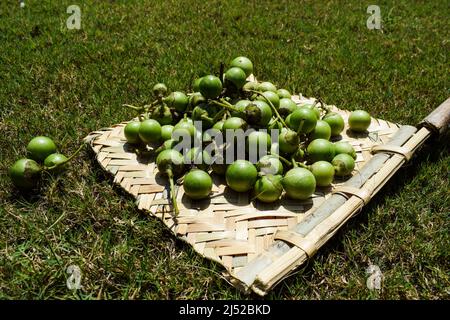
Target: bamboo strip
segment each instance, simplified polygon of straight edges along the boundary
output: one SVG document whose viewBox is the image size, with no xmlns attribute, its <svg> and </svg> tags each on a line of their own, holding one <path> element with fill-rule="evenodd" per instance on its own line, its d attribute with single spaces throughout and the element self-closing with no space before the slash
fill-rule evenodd
<svg viewBox="0 0 450 320">
<path fill-rule="evenodd" d="M 420 123 L 420 126 L 423 126 L 436 133 L 442 134 L 446 130 L 449 128 L 450 118 L 450 98 L 449 98 L 439 106 Z"/>
</svg>

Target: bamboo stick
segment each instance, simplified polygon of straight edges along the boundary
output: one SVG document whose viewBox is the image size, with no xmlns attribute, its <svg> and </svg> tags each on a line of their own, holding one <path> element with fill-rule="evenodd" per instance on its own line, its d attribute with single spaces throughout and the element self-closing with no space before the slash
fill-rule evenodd
<svg viewBox="0 0 450 320">
<path fill-rule="evenodd" d="M 450 98 L 449 98 L 444 102 L 424 119 L 422 121 L 419 125 L 421 127 L 425 127 L 434 132 L 440 134 L 447 130 L 450 123 Z"/>
</svg>

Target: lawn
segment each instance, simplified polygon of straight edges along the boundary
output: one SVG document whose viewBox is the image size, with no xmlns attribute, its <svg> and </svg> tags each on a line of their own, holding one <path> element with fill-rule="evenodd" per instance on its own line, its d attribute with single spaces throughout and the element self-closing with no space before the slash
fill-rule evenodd
<svg viewBox="0 0 450 320">
<path fill-rule="evenodd" d="M 450 95 L 449 61 L 450 35 L 448 24 L 450 9 L 448 1 L 274 1 L 153 1 L 132 0 L 110 1 L 35 1 L 27 0 L 23 9 L 16 1 L 1 1 L 0 9 L 0 299 L 7 299 L 231 299 L 250 298 L 230 286 L 221 276 L 221 267 L 200 257 L 187 245 L 175 239 L 161 222 L 138 211 L 132 199 L 113 186 L 109 177 L 102 172 L 90 153 L 83 151 L 66 174 L 49 181 L 39 194 L 23 196 L 13 188 L 7 176 L 7 170 L 18 157 L 24 157 L 26 144 L 35 135 L 45 135 L 54 138 L 65 153 L 73 153 L 90 131 L 129 119 L 135 115 L 122 107 L 123 103 L 141 105 L 149 102 L 151 89 L 156 82 L 165 82 L 170 89 L 188 90 L 194 76 L 217 71 L 220 63 L 243 54 L 253 60 L 257 77 L 306 96 L 320 97 L 326 102 L 344 109 L 366 109 L 374 116 L 398 123 L 415 125 Z M 309 263 L 279 285 L 268 295 L 267 299 L 448 299 L 450 295 L 450 252 L 449 229 L 450 195 L 449 135 L 427 146 L 399 172 L 360 214 L 349 222 Z M 378 265 L 385 276 L 381 291 L 370 291 L 366 286 L 366 268 L 372 263 Z M 73 291 L 66 287 L 66 267 L 77 264 L 82 271 L 81 290 Z M 383 30 L 367 30 L 367 5 L 380 5 Z M 74 4 L 81 8 L 81 29 L 70 30 L 66 27 L 67 7 Z"/>
</svg>

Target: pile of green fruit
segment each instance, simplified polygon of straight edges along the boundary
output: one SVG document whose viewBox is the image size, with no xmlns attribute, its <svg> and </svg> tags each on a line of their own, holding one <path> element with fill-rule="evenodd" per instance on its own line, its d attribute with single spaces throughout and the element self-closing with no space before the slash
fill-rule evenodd
<svg viewBox="0 0 450 320">
<path fill-rule="evenodd" d="M 356 152 L 348 142 L 331 142 L 329 138 L 339 135 L 344 128 L 344 120 L 338 113 L 332 112 L 321 101 L 308 105 L 297 105 L 291 98 L 291 93 L 286 89 L 278 88 L 271 82 L 259 82 L 246 81 L 253 72 L 253 64 L 247 57 L 239 57 L 232 60 L 227 71 L 222 67 L 219 75 L 206 75 L 195 80 L 192 86 L 194 92 L 186 94 L 180 91 L 169 92 L 165 84 L 159 83 L 153 87 L 154 103 L 141 107 L 125 105 L 138 111 L 139 120 L 129 122 L 123 130 L 128 143 L 139 146 L 151 146 L 157 155 L 156 163 L 160 172 L 168 177 L 171 183 L 173 210 L 178 213 L 173 191 L 174 179 L 182 177 L 185 194 L 193 199 L 204 199 L 210 195 L 212 184 L 211 173 L 224 176 L 228 187 L 238 192 L 248 192 L 253 190 L 254 198 L 264 202 L 274 202 L 280 198 L 284 190 L 289 198 L 303 200 L 311 196 L 317 187 L 325 187 L 331 184 L 335 176 L 343 177 L 351 174 L 355 165 Z M 208 145 L 216 143 L 215 138 L 209 133 L 222 134 L 226 149 L 232 141 L 227 141 L 225 132 L 240 130 L 255 129 L 245 137 L 247 149 L 243 156 L 236 156 L 230 164 L 218 162 L 224 156 L 204 151 Z M 357 110 L 350 115 L 349 122 L 350 129 L 356 132 L 365 132 L 371 123 L 371 116 L 365 111 Z M 258 159 L 257 163 L 251 163 L 248 158 L 248 149 L 249 145 L 264 146 L 271 150 Z M 180 134 L 201 140 L 201 147 L 192 145 L 180 152 L 176 147 L 180 142 Z M 272 141 L 266 130 L 276 130 L 279 141 Z M 201 131 L 194 124 L 195 120 L 201 122 Z M 200 160 L 191 165 L 193 159 Z M 273 146 L 278 146 L 279 152 Z"/>
<path fill-rule="evenodd" d="M 58 174 L 64 171 L 68 162 L 80 151 L 82 146 L 70 157 L 67 157 L 63 154 L 57 152 L 57 147 L 53 140 L 44 136 L 37 136 L 28 143 L 27 148 L 28 158 L 22 158 L 16 161 L 9 169 L 9 175 L 14 185 L 21 190 L 29 190 L 35 188 L 41 179 L 43 172 Z"/>
</svg>

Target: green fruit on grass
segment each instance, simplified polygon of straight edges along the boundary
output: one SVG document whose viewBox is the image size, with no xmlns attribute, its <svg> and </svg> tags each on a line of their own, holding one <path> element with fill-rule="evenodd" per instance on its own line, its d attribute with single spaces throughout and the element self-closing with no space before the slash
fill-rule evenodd
<svg viewBox="0 0 450 320">
<path fill-rule="evenodd" d="M 128 143 L 133 144 L 137 144 L 142 142 L 139 136 L 139 130 L 141 123 L 140 121 L 132 121 L 128 123 L 127 124 L 124 129 L 124 134 L 126 139 Z"/>
<path fill-rule="evenodd" d="M 43 162 L 50 154 L 55 153 L 57 148 L 53 140 L 47 137 L 43 136 L 37 136 L 31 140 L 27 146 L 27 150 L 30 158 L 38 162 Z"/>
<path fill-rule="evenodd" d="M 331 162 L 335 154 L 334 145 L 330 141 L 323 139 L 317 139 L 313 141 L 308 145 L 307 149 L 308 159 L 310 163 L 314 163 L 318 161 L 326 161 Z"/>
<path fill-rule="evenodd" d="M 241 89 L 246 82 L 246 77 L 247 79 L 246 73 L 241 68 L 237 67 L 232 67 L 225 72 L 225 79 L 233 84 L 237 89 Z"/>
<path fill-rule="evenodd" d="M 181 113 L 185 111 L 189 103 L 189 99 L 187 95 L 182 92 L 176 91 L 172 92 L 169 96 L 164 99 L 164 101 L 169 107 L 174 108 L 177 112 Z"/>
<path fill-rule="evenodd" d="M 363 110 L 357 110 L 352 112 L 351 113 L 349 117 L 348 122 L 348 123 L 351 130 L 355 132 L 364 132 L 369 128 L 371 121 L 371 117 L 369 113 Z"/>
<path fill-rule="evenodd" d="M 212 188 L 212 180 L 208 173 L 202 170 L 197 169 L 192 169 L 189 173 L 188 172 L 184 178 L 183 186 L 185 194 L 192 199 L 197 200 L 207 198 L 211 192 Z"/>
<path fill-rule="evenodd" d="M 140 126 L 139 129 L 139 138 L 146 144 L 151 143 L 155 143 L 159 141 L 161 137 L 161 125 L 156 120 L 152 119 L 148 119 L 143 121 L 142 121 Z"/>
<path fill-rule="evenodd" d="M 315 114 L 311 109 L 304 107 L 300 107 L 295 110 L 291 115 L 290 121 L 291 129 L 297 132 L 302 133 L 309 133 L 313 131 L 315 127 L 317 122 L 317 118 Z"/>
<path fill-rule="evenodd" d="M 200 93 L 206 98 L 211 99 L 217 98 L 220 94 L 222 91 L 222 84 L 221 80 L 217 77 L 212 75 L 208 75 L 204 77 L 203 77 L 201 81 L 200 80 L 199 89 Z"/>
<path fill-rule="evenodd" d="M 27 159 L 23 158 L 16 161 L 13 165 L 9 170 L 9 175 L 13 184 L 20 189 L 30 189 L 34 188 L 37 184 L 41 170 L 41 169 L 37 162 L 31 159 Z"/>
<path fill-rule="evenodd" d="M 254 192 L 257 199 L 263 202 L 267 203 L 271 203 L 277 201 L 280 197 L 283 191 L 283 187 L 281 182 L 283 178 L 281 175 L 265 175 L 256 181 L 254 188 Z"/>
<path fill-rule="evenodd" d="M 331 128 L 328 123 L 322 120 L 317 120 L 316 126 L 315 127 L 313 131 L 311 132 L 310 137 L 313 140 L 318 139 L 322 139 L 329 140 L 331 136 Z"/>
<path fill-rule="evenodd" d="M 356 159 L 356 152 L 352 145 L 349 143 L 345 141 L 341 141 L 334 143 L 335 149 L 335 154 L 346 154 L 350 155 L 353 159 Z"/>
<path fill-rule="evenodd" d="M 314 175 L 308 170 L 300 167 L 296 167 L 288 171 L 282 180 L 283 187 L 286 192 L 287 196 L 293 199 L 304 200 L 310 197 L 314 193 L 316 186 L 316 181 Z"/>
<path fill-rule="evenodd" d="M 335 169 L 335 172 L 337 176 L 346 176 L 351 174 L 355 166 L 355 162 L 353 158 L 350 155 L 346 154 L 338 154 L 333 158 L 332 162 L 331 162 Z"/>
<path fill-rule="evenodd" d="M 233 67 L 237 67 L 241 69 L 245 72 L 246 76 L 247 77 L 252 74 L 253 70 L 253 64 L 251 60 L 246 57 L 240 56 L 241 57 L 237 57 L 231 61 L 230 66 Z"/>
<path fill-rule="evenodd" d="M 343 130 L 345 125 L 344 120 L 341 115 L 335 112 L 330 112 L 325 115 L 322 120 L 326 122 L 330 125 L 331 130 L 331 134 L 332 136 L 336 136 L 340 134 Z"/>
<path fill-rule="evenodd" d="M 50 168 L 56 166 L 58 166 L 52 169 L 55 172 L 62 172 L 65 168 L 65 163 L 66 163 L 68 159 L 65 155 L 57 153 L 56 153 L 49 155 L 44 161 L 44 166 L 48 168 Z"/>
<path fill-rule="evenodd" d="M 253 164 L 246 160 L 237 160 L 228 166 L 226 173 L 226 181 L 228 186 L 232 189 L 238 192 L 246 192 L 253 188 L 257 178 L 257 170 Z"/>
<path fill-rule="evenodd" d="M 332 182 L 334 177 L 335 172 L 334 167 L 332 164 L 326 161 L 318 161 L 311 165 L 310 170 L 314 176 L 316 181 L 317 186 L 325 187 L 331 185 Z"/>
</svg>

